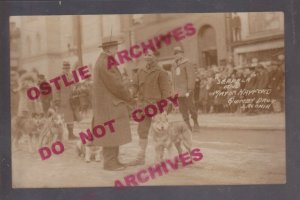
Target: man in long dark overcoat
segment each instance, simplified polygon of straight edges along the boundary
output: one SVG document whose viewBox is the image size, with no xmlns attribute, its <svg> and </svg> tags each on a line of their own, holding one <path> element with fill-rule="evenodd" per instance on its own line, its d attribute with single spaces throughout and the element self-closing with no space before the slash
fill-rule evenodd
<svg viewBox="0 0 300 200">
<path fill-rule="evenodd" d="M 126 105 L 132 101 L 131 96 L 129 91 L 122 82 L 122 76 L 117 66 L 108 66 L 108 59 L 113 57 L 116 54 L 118 45 L 119 44 L 117 40 L 111 40 L 111 38 L 104 38 L 101 46 L 104 50 L 97 59 L 93 74 L 94 78 L 93 83 L 93 121 L 92 126 L 103 125 L 106 121 L 115 120 L 113 126 L 115 131 L 112 133 L 107 132 L 103 137 L 94 139 L 93 144 L 98 145 L 103 147 L 103 156 L 104 162 L 102 167 L 106 170 L 111 170 L 113 171 L 122 170 L 126 167 L 119 162 L 118 156 L 119 154 L 119 146 L 131 142 L 131 134 L 129 118 L 129 113 Z"/>
</svg>

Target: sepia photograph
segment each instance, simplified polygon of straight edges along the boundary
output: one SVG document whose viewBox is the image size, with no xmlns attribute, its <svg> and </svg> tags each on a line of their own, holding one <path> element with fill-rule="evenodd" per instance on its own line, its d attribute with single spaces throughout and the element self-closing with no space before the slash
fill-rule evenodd
<svg viewBox="0 0 300 200">
<path fill-rule="evenodd" d="M 285 78 L 284 12 L 227 12 L 223 13 L 180 13 L 69 15 L 9 16 L 11 143 L 12 188 L 62 188 L 160 186 L 237 185 L 286 184 Z"/>
</svg>

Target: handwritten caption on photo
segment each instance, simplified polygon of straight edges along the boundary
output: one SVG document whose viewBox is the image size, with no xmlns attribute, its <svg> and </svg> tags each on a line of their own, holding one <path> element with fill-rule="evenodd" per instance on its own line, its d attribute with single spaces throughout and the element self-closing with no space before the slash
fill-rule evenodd
<svg viewBox="0 0 300 200">
<path fill-rule="evenodd" d="M 216 84 L 221 87 L 210 92 L 210 96 L 215 97 L 213 98 L 220 99 L 224 98 L 228 99 L 226 101 L 229 106 L 234 105 L 240 105 L 241 110 L 242 109 L 256 109 L 269 110 L 274 102 L 276 102 L 276 100 L 272 98 L 272 89 L 268 88 L 262 88 L 248 89 L 244 88 L 244 89 L 240 88 L 240 86 L 242 82 L 240 79 L 225 79 L 221 80 L 218 80 Z"/>
</svg>

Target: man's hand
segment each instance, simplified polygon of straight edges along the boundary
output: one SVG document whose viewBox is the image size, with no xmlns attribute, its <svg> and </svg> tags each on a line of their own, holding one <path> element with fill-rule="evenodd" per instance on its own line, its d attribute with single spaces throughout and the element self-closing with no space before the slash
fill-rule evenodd
<svg viewBox="0 0 300 200">
<path fill-rule="evenodd" d="M 187 97 L 188 97 L 193 94 L 191 93 L 194 91 L 190 90 L 184 95 Z"/>
</svg>

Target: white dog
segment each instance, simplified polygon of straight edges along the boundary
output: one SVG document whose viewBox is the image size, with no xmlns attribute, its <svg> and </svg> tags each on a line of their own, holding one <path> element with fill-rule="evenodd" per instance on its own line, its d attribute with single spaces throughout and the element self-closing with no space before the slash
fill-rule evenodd
<svg viewBox="0 0 300 200">
<path fill-rule="evenodd" d="M 86 162 L 90 162 L 92 157 L 95 157 L 95 161 L 98 162 L 102 161 L 101 160 L 101 147 L 93 145 L 86 143 L 88 144 L 83 144 L 81 140 L 78 140 L 76 144 L 76 148 L 78 155 L 79 156 L 84 157 Z"/>
</svg>

